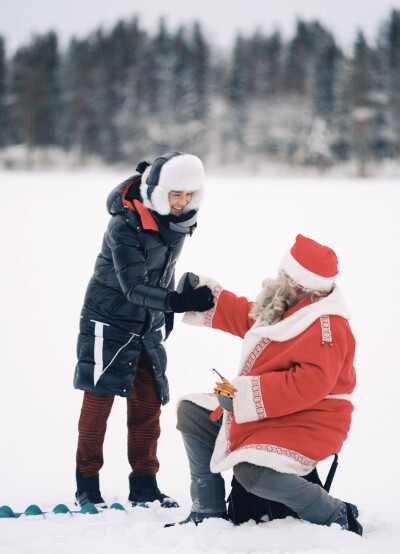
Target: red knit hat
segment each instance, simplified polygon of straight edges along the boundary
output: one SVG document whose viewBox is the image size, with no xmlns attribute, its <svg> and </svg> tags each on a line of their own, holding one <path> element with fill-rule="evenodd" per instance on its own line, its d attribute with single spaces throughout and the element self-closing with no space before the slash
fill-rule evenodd
<svg viewBox="0 0 400 554">
<path fill-rule="evenodd" d="M 302 286 L 306 288 L 322 291 L 330 291 L 334 282 L 335 277 L 338 273 L 338 260 L 334 251 L 329 247 L 322 245 L 311 239 L 299 234 L 292 248 L 282 259 L 280 266 L 289 276 Z"/>
</svg>

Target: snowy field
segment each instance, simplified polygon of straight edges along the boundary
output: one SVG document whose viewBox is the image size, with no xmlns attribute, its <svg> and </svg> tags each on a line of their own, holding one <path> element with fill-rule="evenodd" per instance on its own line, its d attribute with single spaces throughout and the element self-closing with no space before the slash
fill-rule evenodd
<svg viewBox="0 0 400 554">
<path fill-rule="evenodd" d="M 235 528 L 225 521 L 209 521 L 196 528 L 192 525 L 164 530 L 164 523 L 185 518 L 190 508 L 188 469 L 179 433 L 175 428 L 175 404 L 178 397 L 190 391 L 212 391 L 214 380 L 212 366 L 229 378 L 237 373 L 241 340 L 216 331 L 185 326 L 177 316 L 175 330 L 168 342 L 169 374 L 172 401 L 163 410 L 159 481 L 161 490 L 177 498 L 183 507 L 174 510 L 134 508 L 125 513 L 110 511 L 97 515 L 56 515 L 0 519 L 0 554 L 89 553 L 185 554 L 262 553 L 400 553 L 400 437 L 400 329 L 398 313 L 400 306 L 400 185 L 394 180 L 248 178 L 208 177 L 206 197 L 195 236 L 187 241 L 177 269 L 178 276 L 188 270 L 217 278 L 224 287 L 253 299 L 264 277 L 274 276 L 281 258 L 299 232 L 333 247 L 339 256 L 341 274 L 338 281 L 353 315 L 352 325 L 358 344 L 356 366 L 358 373 L 353 427 L 339 459 L 339 466 L 331 494 L 358 505 L 365 534 L 362 538 L 334 527 L 326 528 L 291 519 L 258 525 L 251 523 Z M 0 172 L 0 189 L 3 208 L 0 220 L 1 254 L 0 289 L 1 293 L 0 480 L 0 503 L 21 512 L 32 503 L 50 511 L 59 502 L 73 507 L 75 459 L 78 420 L 82 394 L 72 388 L 76 340 L 81 304 L 108 219 L 104 204 L 109 191 L 128 174 L 100 170 L 68 172 Z M 126 454 L 125 401 L 117 397 L 109 422 L 105 445 L 105 464 L 101 474 L 101 487 L 105 501 L 127 503 L 129 469 Z M 320 473 L 325 476 L 328 464 L 322 463 Z"/>
</svg>

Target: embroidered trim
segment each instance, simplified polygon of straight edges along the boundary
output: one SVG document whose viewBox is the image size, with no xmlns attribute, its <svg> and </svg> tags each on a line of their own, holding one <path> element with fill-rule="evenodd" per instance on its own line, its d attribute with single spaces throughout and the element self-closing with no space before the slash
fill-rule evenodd
<svg viewBox="0 0 400 554">
<path fill-rule="evenodd" d="M 231 452 L 230 448 L 231 444 L 230 437 L 230 430 L 232 422 L 233 416 L 233 412 L 228 412 L 226 423 L 226 427 L 225 431 L 226 435 L 226 444 L 225 455 L 228 456 Z"/>
<path fill-rule="evenodd" d="M 304 456 L 297 452 L 278 446 L 267 444 L 249 444 L 241 447 L 235 450 L 234 453 L 244 450 L 248 450 L 250 449 L 273 453 L 279 455 L 285 456 L 294 460 L 300 464 L 307 467 L 316 467 L 317 462 Z M 226 441 L 225 452 L 225 457 L 227 457 L 234 452 L 231 451 L 230 431 L 233 418 L 233 413 L 229 412 L 226 419 L 225 436 Z"/>
<path fill-rule="evenodd" d="M 332 343 L 332 335 L 330 325 L 330 320 L 328 315 L 324 315 L 320 317 L 321 326 L 322 330 L 322 342 Z"/>
<path fill-rule="evenodd" d="M 250 445 L 246 445 L 236 450 L 238 451 L 252 449 L 261 451 L 270 452 L 276 454 L 285 456 L 295 460 L 303 466 L 314 467 L 316 466 L 317 462 L 306 457 L 297 452 L 287 449 L 273 445 L 267 444 L 252 444 Z"/>
<path fill-rule="evenodd" d="M 264 350 L 270 343 L 271 339 L 265 337 L 260 341 L 258 342 L 248 356 L 241 370 L 239 375 L 241 376 L 245 375 L 250 372 L 256 360 Z"/>
<path fill-rule="evenodd" d="M 212 328 L 212 322 L 217 306 L 218 300 L 220 295 L 224 288 L 220 285 L 216 285 L 213 291 L 214 303 L 214 307 L 207 311 L 204 316 L 204 326 Z"/>
<path fill-rule="evenodd" d="M 259 420 L 267 418 L 265 408 L 263 403 L 260 382 L 260 376 L 253 376 L 252 379 L 252 389 L 253 401 L 255 405 L 258 419 Z"/>
</svg>

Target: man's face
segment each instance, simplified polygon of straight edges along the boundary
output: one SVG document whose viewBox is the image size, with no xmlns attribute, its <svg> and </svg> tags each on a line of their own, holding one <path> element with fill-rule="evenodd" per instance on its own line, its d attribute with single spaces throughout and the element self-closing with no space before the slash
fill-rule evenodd
<svg viewBox="0 0 400 554">
<path fill-rule="evenodd" d="M 192 193 L 184 191 L 170 191 L 168 195 L 168 199 L 170 206 L 170 214 L 177 216 L 179 216 L 183 213 L 183 209 L 187 206 L 192 199 Z"/>
</svg>

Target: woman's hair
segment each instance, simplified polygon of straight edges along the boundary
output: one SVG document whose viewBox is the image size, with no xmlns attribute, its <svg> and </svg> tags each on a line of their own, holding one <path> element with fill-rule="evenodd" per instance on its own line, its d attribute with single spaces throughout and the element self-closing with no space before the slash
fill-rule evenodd
<svg viewBox="0 0 400 554">
<path fill-rule="evenodd" d="M 249 316 L 255 319 L 259 318 L 260 325 L 272 325 L 277 323 L 282 319 L 283 313 L 306 297 L 310 297 L 313 302 L 318 300 L 327 293 L 321 291 L 304 288 L 295 281 L 283 270 L 279 270 L 277 278 L 273 279 L 270 278 L 263 281 L 261 291 L 258 295 Z"/>
</svg>

